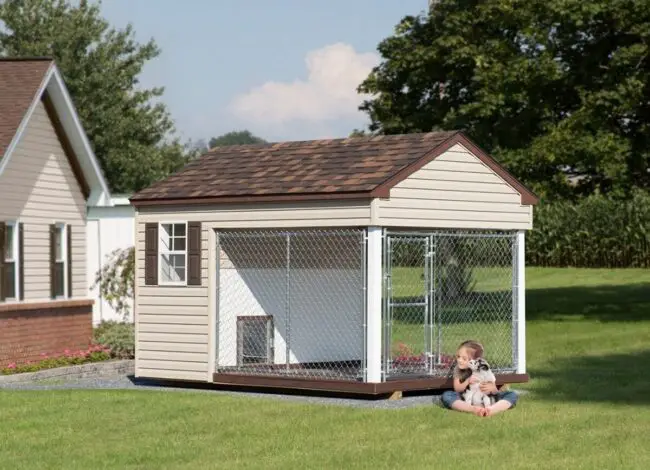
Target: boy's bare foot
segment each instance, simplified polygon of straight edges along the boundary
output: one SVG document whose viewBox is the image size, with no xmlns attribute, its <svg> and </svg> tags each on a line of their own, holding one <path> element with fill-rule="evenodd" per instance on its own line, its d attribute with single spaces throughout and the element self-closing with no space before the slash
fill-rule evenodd
<svg viewBox="0 0 650 470">
<path fill-rule="evenodd" d="M 492 416 L 492 407 L 486 407 L 488 408 L 484 408 L 484 413 L 481 415 L 484 417 L 488 417 Z"/>
<path fill-rule="evenodd" d="M 474 414 L 479 417 L 486 416 L 484 415 L 485 411 L 485 408 L 476 406 L 474 406 L 473 413 Z"/>
</svg>

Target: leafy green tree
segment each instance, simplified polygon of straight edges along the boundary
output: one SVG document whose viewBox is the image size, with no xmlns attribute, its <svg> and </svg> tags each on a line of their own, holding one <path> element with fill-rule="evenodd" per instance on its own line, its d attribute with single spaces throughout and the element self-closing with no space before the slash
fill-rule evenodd
<svg viewBox="0 0 650 470">
<path fill-rule="evenodd" d="M 577 198 L 594 193 L 626 195 L 635 187 L 650 189 L 650 0 L 439 0 L 427 15 L 404 17 L 393 34 L 377 46 L 383 60 L 359 87 L 359 92 L 372 94 L 360 107 L 371 117 L 370 131 L 389 134 L 428 131 L 434 129 L 462 129 L 539 194 L 548 198 Z"/>
<path fill-rule="evenodd" d="M 138 78 L 146 62 L 158 56 L 160 51 L 153 39 L 145 44 L 135 43 L 133 28 L 129 25 L 123 30 L 113 29 L 100 15 L 100 4 L 83 0 L 73 3 L 63 0 L 0 0 L 0 22 L 5 25 L 0 31 L 0 56 L 48 56 L 54 58 L 63 75 L 79 113 L 82 122 L 112 190 L 116 192 L 132 192 L 147 186 L 181 167 L 188 160 L 184 148 L 174 136 L 174 124 L 164 104 L 153 102 L 163 94 L 163 88 L 144 89 L 140 87 Z"/>
<path fill-rule="evenodd" d="M 219 147 L 222 146 L 237 145 L 256 144 L 267 143 L 267 141 L 259 137 L 254 135 L 248 130 L 244 130 L 240 131 L 235 131 L 229 132 L 218 137 L 214 137 L 209 140 L 209 148 Z"/>
</svg>

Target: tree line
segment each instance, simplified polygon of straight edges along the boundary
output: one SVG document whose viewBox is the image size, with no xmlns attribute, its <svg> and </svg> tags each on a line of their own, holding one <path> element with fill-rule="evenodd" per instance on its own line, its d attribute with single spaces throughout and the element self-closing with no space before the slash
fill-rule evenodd
<svg viewBox="0 0 650 470">
<path fill-rule="evenodd" d="M 576 201 L 593 194 L 625 199 L 638 189 L 650 189 L 650 0 L 439 0 L 429 11 L 403 17 L 393 32 L 379 43 L 380 63 L 359 86 L 358 91 L 371 96 L 359 107 L 371 119 L 367 129 L 354 129 L 353 135 L 407 133 L 460 128 L 546 201 Z M 182 167 L 189 160 L 213 146 L 265 142 L 248 131 L 237 131 L 196 143 L 180 141 L 172 117 L 162 100 L 164 89 L 139 87 L 139 77 L 145 64 L 162 53 L 153 39 L 141 45 L 135 40 L 132 25 L 116 30 L 100 15 L 100 4 L 86 0 L 0 0 L 0 56 L 52 56 L 60 68 L 111 187 L 116 192 L 134 192 Z"/>
</svg>

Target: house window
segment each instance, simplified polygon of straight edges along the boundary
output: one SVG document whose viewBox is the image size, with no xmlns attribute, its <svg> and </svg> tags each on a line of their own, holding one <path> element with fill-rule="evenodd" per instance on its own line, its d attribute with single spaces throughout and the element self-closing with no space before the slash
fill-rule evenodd
<svg viewBox="0 0 650 470">
<path fill-rule="evenodd" d="M 68 280 L 67 277 L 67 251 L 66 240 L 67 226 L 64 224 L 56 224 L 54 232 L 54 274 L 53 278 L 54 286 L 54 296 L 57 298 L 63 298 L 66 296 Z"/>
<path fill-rule="evenodd" d="M 238 366 L 254 364 L 269 364 L 273 363 L 273 316 L 241 316 L 237 317 L 237 362 Z"/>
<path fill-rule="evenodd" d="M 19 259 L 19 248 L 18 244 L 19 234 L 19 224 L 15 222 L 10 222 L 5 224 L 3 247 L 4 259 L 4 271 L 0 277 L 4 285 L 0 286 L 3 290 L 5 300 L 15 300 L 19 298 L 19 284 L 18 280 L 19 270 L 19 263 L 23 261 Z"/>
<path fill-rule="evenodd" d="M 160 226 L 160 233 L 159 254 L 160 260 L 159 267 L 159 284 L 178 285 L 186 285 L 187 257 L 187 223 L 162 223 Z"/>
</svg>

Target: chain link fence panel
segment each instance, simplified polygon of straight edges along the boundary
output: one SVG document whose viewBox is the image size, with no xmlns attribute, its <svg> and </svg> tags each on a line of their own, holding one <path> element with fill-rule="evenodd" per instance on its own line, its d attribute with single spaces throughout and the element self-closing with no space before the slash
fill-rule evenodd
<svg viewBox="0 0 650 470">
<path fill-rule="evenodd" d="M 282 231 L 265 230 L 261 231 L 218 231 L 218 304 L 216 372 L 255 375 L 287 376 L 317 379 L 363 380 L 365 365 L 365 230 L 316 230 Z"/>
<path fill-rule="evenodd" d="M 384 370 L 387 377 L 396 377 L 402 375 L 449 375 L 456 349 L 461 342 L 471 338 L 479 341 L 485 346 L 486 358 L 495 371 L 506 372 L 516 370 L 516 327 L 514 321 L 516 313 L 516 234 L 511 232 L 460 232 L 388 233 L 386 240 L 385 265 L 384 334 Z"/>
</svg>

